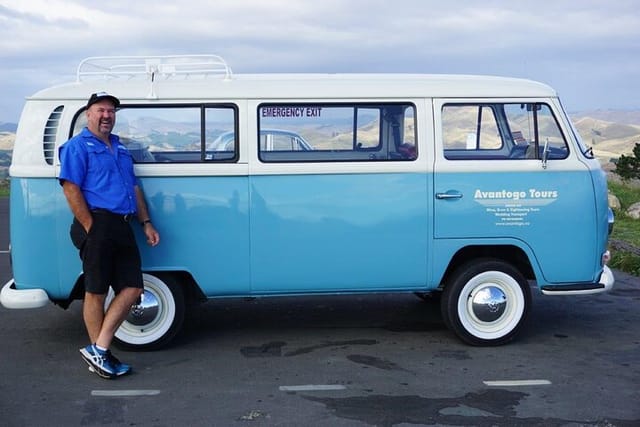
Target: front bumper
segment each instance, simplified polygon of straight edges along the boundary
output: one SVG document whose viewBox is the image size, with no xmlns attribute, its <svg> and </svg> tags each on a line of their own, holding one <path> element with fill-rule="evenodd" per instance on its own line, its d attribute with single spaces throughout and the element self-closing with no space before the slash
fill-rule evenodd
<svg viewBox="0 0 640 427">
<path fill-rule="evenodd" d="M 615 279 L 613 274 L 609 267 L 605 265 L 597 283 L 588 283 L 556 285 L 548 285 L 541 288 L 543 294 L 548 295 L 576 295 L 595 294 L 610 291 L 615 283 Z"/>
<path fill-rule="evenodd" d="M 17 290 L 13 279 L 11 279 L 3 286 L 0 292 L 0 302 L 5 308 L 12 309 L 18 309 L 39 308 L 49 304 L 49 298 L 46 292 L 42 289 L 31 289 Z"/>
</svg>

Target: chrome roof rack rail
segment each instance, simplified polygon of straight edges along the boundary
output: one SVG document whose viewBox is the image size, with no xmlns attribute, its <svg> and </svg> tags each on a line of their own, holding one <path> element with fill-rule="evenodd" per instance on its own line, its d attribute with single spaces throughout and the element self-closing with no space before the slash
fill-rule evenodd
<svg viewBox="0 0 640 427">
<path fill-rule="evenodd" d="M 90 57 L 83 60 L 79 65 L 77 71 L 77 82 L 95 79 L 136 79 L 141 77 L 153 82 L 159 79 L 192 78 L 206 78 L 210 76 L 224 76 L 223 80 L 231 80 L 232 70 L 224 59 L 218 55 L 207 54 L 203 55 L 140 56 L 124 56 Z"/>
</svg>

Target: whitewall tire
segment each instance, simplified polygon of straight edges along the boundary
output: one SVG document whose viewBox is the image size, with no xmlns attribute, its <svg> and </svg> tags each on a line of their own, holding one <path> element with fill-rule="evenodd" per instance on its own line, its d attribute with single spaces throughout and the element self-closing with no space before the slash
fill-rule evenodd
<svg viewBox="0 0 640 427">
<path fill-rule="evenodd" d="M 170 275 L 157 276 L 143 273 L 144 292 L 140 299 L 139 304 L 133 306 L 127 317 L 120 327 L 116 332 L 114 340 L 118 346 L 134 350 L 154 350 L 166 345 L 175 337 L 180 330 L 184 322 L 185 308 L 185 300 L 183 288 L 176 283 Z M 111 288 L 105 302 L 105 308 L 109 305 L 114 296 Z"/>
</svg>

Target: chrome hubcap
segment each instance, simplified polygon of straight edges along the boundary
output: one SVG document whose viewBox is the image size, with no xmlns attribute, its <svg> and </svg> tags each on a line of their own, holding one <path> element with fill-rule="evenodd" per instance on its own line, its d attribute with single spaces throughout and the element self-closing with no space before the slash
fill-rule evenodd
<svg viewBox="0 0 640 427">
<path fill-rule="evenodd" d="M 131 325 L 141 326 L 148 325 L 156 319 L 159 312 L 159 301 L 155 295 L 145 290 L 141 296 L 140 303 L 141 304 L 133 305 L 126 319 Z"/>
<path fill-rule="evenodd" d="M 505 313 L 507 302 L 506 294 L 499 287 L 492 285 L 488 285 L 476 290 L 471 296 L 471 308 L 475 317 L 481 321 L 486 322 L 493 322 L 497 320 Z"/>
</svg>

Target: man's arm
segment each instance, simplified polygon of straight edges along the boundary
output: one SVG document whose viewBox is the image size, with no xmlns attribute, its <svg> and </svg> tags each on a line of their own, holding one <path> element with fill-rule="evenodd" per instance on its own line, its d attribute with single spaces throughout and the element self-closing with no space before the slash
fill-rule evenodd
<svg viewBox="0 0 640 427">
<path fill-rule="evenodd" d="M 66 198 L 72 213 L 84 228 L 86 232 L 89 232 L 93 222 L 93 218 L 89 210 L 85 199 L 79 186 L 69 181 L 63 181 L 63 192 Z"/>
<path fill-rule="evenodd" d="M 141 189 L 137 184 L 134 188 L 135 190 L 137 209 L 137 215 L 140 222 L 143 223 L 143 229 L 146 236 L 148 244 L 152 246 L 156 246 L 160 240 L 159 234 L 156 230 L 151 222 L 144 196 L 142 189 Z"/>
</svg>

